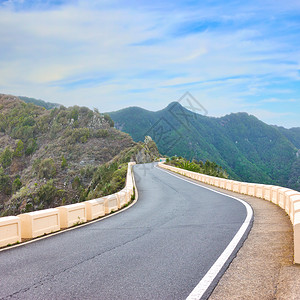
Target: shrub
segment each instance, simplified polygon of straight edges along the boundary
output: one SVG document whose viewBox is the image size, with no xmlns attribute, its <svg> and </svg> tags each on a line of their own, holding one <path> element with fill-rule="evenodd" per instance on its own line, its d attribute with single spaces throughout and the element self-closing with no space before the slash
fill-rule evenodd
<svg viewBox="0 0 300 300">
<path fill-rule="evenodd" d="M 104 119 L 108 122 L 110 127 L 114 127 L 114 122 L 108 114 L 104 114 Z"/>
<path fill-rule="evenodd" d="M 69 118 L 75 120 L 73 121 L 77 121 L 78 120 L 79 112 L 78 108 L 76 107 L 74 107 L 69 113 Z"/>
<path fill-rule="evenodd" d="M 22 183 L 19 177 L 17 177 L 14 181 L 12 185 L 12 187 L 13 193 L 17 191 L 22 187 Z"/>
<path fill-rule="evenodd" d="M 37 193 L 37 198 L 38 196 L 37 202 L 41 204 L 44 203 L 48 204 L 48 205 L 52 203 L 56 200 L 62 198 L 63 198 L 65 191 L 63 190 L 59 190 L 54 186 L 53 181 L 54 180 L 49 180 L 47 183 L 40 187 Z"/>
<path fill-rule="evenodd" d="M 29 139 L 34 137 L 34 129 L 36 129 L 32 126 L 27 125 L 25 126 L 20 126 L 20 125 L 16 127 L 12 130 L 11 136 L 14 138 L 21 139 L 25 141 L 29 140 Z"/>
<path fill-rule="evenodd" d="M 30 202 L 29 201 L 26 205 L 25 210 L 25 212 L 32 212 L 33 210 L 33 204 Z"/>
<path fill-rule="evenodd" d="M 78 176 L 76 176 L 73 181 L 72 184 L 72 188 L 75 189 L 79 189 L 81 186 L 81 182 Z"/>
<path fill-rule="evenodd" d="M 80 174 L 82 178 L 86 179 L 90 179 L 92 178 L 95 171 L 96 171 L 97 167 L 92 165 L 88 165 L 80 169 Z"/>
<path fill-rule="evenodd" d="M 67 143 L 73 144 L 77 142 L 80 142 L 85 143 L 89 137 L 90 136 L 90 132 L 88 128 L 73 128 L 75 129 L 66 131 Z"/>
<path fill-rule="evenodd" d="M 99 138 L 103 138 L 108 136 L 108 130 L 104 129 L 98 129 L 95 133 L 95 137 Z"/>
<path fill-rule="evenodd" d="M 6 168 L 10 166 L 12 162 L 12 159 L 13 153 L 9 147 L 6 147 L 4 151 L 2 153 L 0 157 L 0 162 L 3 168 Z"/>
<path fill-rule="evenodd" d="M 40 162 L 38 169 L 38 177 L 40 178 L 44 178 L 49 179 L 55 177 L 56 173 L 56 168 L 53 159 L 49 158 L 47 158 Z"/>
<path fill-rule="evenodd" d="M 11 184 L 10 177 L 4 173 L 4 171 L 2 167 L 0 167 L 0 192 L 1 190 L 4 194 L 9 195 L 11 194 Z"/>
<path fill-rule="evenodd" d="M 67 161 L 63 155 L 62 156 L 62 160 L 61 167 L 62 169 L 66 169 L 68 165 Z"/>
<path fill-rule="evenodd" d="M 25 153 L 27 156 L 30 155 L 35 152 L 37 148 L 37 144 L 35 139 L 31 138 L 27 141 L 26 146 Z"/>
<path fill-rule="evenodd" d="M 14 156 L 19 157 L 21 157 L 24 153 L 24 142 L 23 144 L 22 140 L 18 140 L 17 145 L 17 146 L 14 152 Z"/>
</svg>

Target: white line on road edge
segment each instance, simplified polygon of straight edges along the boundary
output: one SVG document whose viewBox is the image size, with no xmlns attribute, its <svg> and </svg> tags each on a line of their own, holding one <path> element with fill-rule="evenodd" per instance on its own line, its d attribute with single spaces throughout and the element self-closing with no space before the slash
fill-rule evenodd
<svg viewBox="0 0 300 300">
<path fill-rule="evenodd" d="M 245 233 L 250 224 L 253 215 L 253 211 L 250 205 L 246 202 L 240 199 L 235 197 L 212 189 L 186 179 L 166 171 L 163 169 L 156 167 L 158 169 L 180 179 L 190 183 L 225 196 L 232 198 L 242 203 L 246 207 L 247 215 L 242 225 L 234 237 L 223 252 L 209 270 L 186 299 L 187 300 L 198 300 L 202 297 L 218 274 L 233 252 Z"/>
</svg>

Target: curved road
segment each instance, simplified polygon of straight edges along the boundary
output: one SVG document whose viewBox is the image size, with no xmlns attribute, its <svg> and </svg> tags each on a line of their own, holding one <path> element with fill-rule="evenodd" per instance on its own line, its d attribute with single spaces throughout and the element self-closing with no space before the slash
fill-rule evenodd
<svg viewBox="0 0 300 300">
<path fill-rule="evenodd" d="M 156 167 L 152 164 L 134 166 L 135 177 L 140 199 L 133 207 L 115 216 L 69 231 L 18 247 L 0 252 L 0 299 L 165 299 L 186 299 L 215 262 L 239 230 L 248 215 L 244 204 L 228 196 L 211 191 L 198 185 L 192 184 Z M 216 278 L 213 283 L 204 293 L 203 299 L 207 298 L 217 280 Z M 251 226 L 251 221 L 242 239 L 243 240 Z M 221 273 L 227 267 L 223 266 Z"/>
</svg>

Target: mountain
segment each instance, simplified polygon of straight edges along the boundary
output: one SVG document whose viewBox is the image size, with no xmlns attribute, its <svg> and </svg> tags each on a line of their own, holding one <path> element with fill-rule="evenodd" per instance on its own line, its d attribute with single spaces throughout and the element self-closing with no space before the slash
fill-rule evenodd
<svg viewBox="0 0 300 300">
<path fill-rule="evenodd" d="M 57 103 L 47 102 L 39 99 L 31 98 L 23 96 L 19 96 L 18 98 L 26 103 L 30 103 L 35 105 L 38 106 L 42 107 L 48 110 L 56 108 L 59 108 L 61 105 Z"/>
<path fill-rule="evenodd" d="M 43 107 L 48 110 L 55 108 L 58 108 L 62 105 L 55 103 L 47 102 L 39 99 L 31 98 L 23 96 L 19 96 L 18 98 L 26 103 L 31 103 L 35 105 Z"/>
<path fill-rule="evenodd" d="M 300 149 L 300 127 L 297 128 L 293 128 L 287 129 L 283 127 L 274 126 L 283 134 L 283 135 L 299 149 Z"/>
<path fill-rule="evenodd" d="M 173 102 L 164 109 L 156 112 L 152 112 L 136 107 L 132 107 L 109 113 L 117 128 L 131 135 L 134 141 L 143 140 L 145 135 L 150 135 L 157 144 L 160 153 L 170 156 L 175 155 L 182 156 L 189 159 L 206 160 L 214 161 L 225 169 L 231 178 L 245 181 L 270 184 L 275 184 L 300 190 L 300 128 L 286 129 L 282 127 L 271 126 L 266 124 L 255 117 L 246 113 L 235 113 L 219 118 L 209 117 L 198 114 L 186 109 L 177 102 Z"/>
<path fill-rule="evenodd" d="M 123 188 L 127 170 L 127 163 L 132 160 L 140 162 L 147 162 L 152 161 L 159 156 L 155 143 L 150 140 L 146 143 L 135 143 L 129 135 L 118 130 L 113 127 L 113 122 L 109 116 L 83 107 L 75 106 L 67 108 L 62 106 L 49 110 L 39 106 L 21 101 L 18 97 L 0 94 L 0 215 L 10 215 L 67 204 L 74 203 L 111 194 Z"/>
</svg>

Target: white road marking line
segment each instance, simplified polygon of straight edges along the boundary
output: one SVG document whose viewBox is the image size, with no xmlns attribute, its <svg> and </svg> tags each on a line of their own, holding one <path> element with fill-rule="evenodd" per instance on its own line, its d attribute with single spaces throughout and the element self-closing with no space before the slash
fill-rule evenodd
<svg viewBox="0 0 300 300">
<path fill-rule="evenodd" d="M 250 205 L 246 202 L 240 199 L 212 189 L 191 181 L 183 178 L 174 174 L 170 173 L 163 169 L 156 166 L 156 168 L 173 176 L 190 183 L 201 187 L 214 192 L 234 199 L 242 203 L 246 207 L 247 215 L 242 225 L 234 237 L 223 252 L 212 266 L 186 299 L 187 300 L 198 300 L 202 297 L 209 287 L 213 281 L 217 276 L 222 268 L 228 260 L 250 225 L 253 215 L 253 211 Z"/>
</svg>

